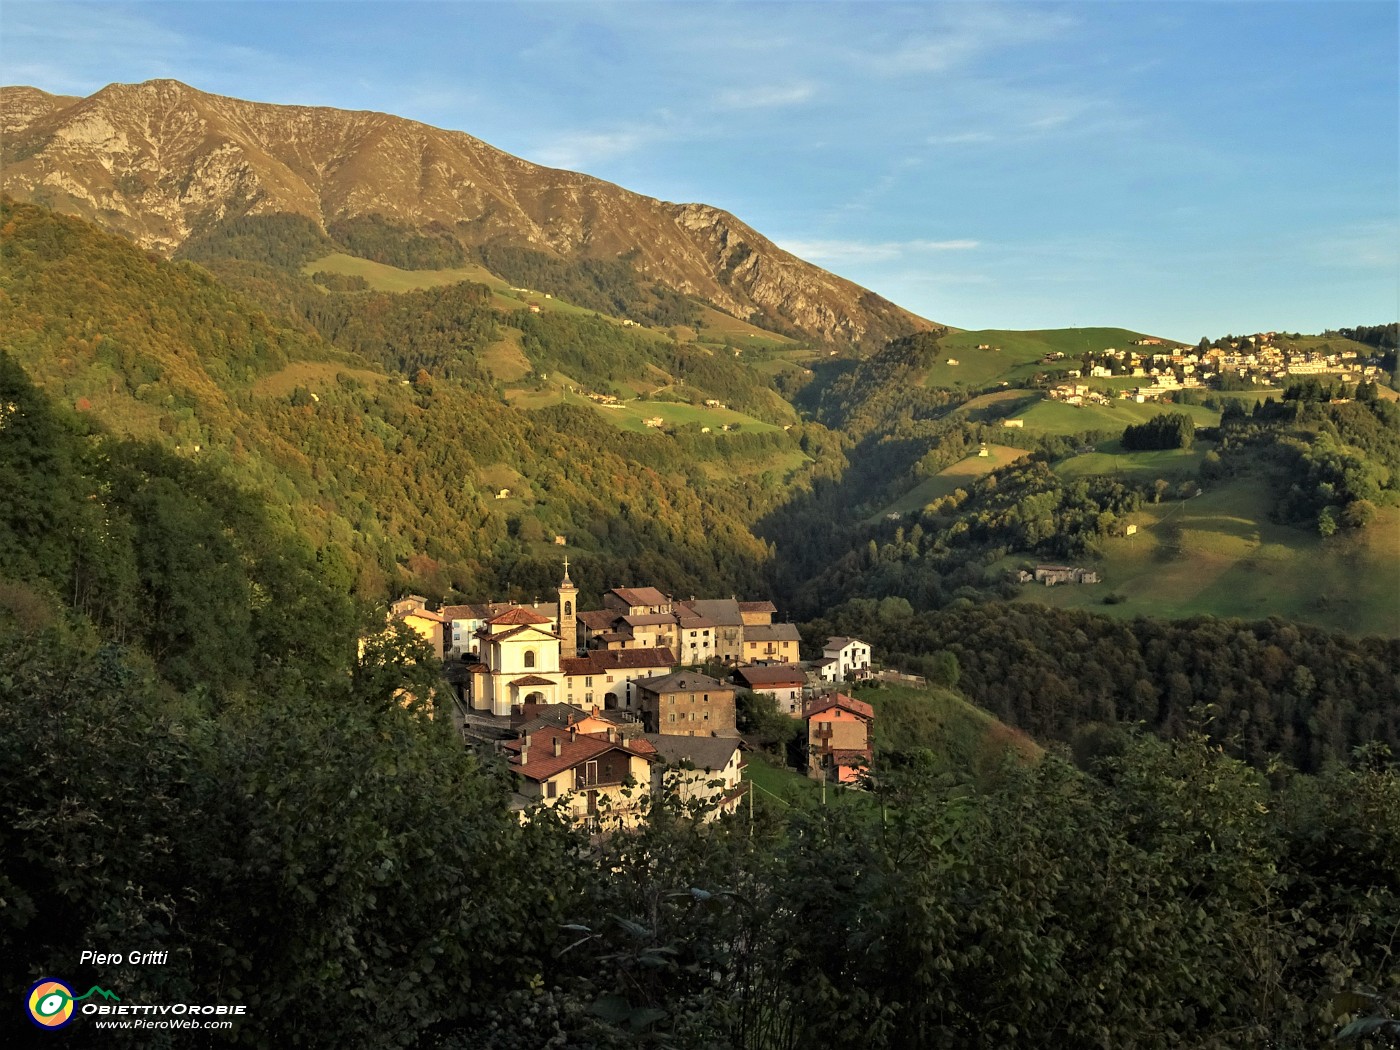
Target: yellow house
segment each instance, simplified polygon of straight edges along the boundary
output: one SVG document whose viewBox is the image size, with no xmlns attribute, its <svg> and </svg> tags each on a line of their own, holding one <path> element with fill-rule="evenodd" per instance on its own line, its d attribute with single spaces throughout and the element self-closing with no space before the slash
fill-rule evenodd
<svg viewBox="0 0 1400 1050">
<path fill-rule="evenodd" d="M 749 625 L 744 628 L 742 648 L 742 659 L 744 663 L 766 662 L 794 662 L 798 660 L 799 633 L 795 623 Z"/>
</svg>

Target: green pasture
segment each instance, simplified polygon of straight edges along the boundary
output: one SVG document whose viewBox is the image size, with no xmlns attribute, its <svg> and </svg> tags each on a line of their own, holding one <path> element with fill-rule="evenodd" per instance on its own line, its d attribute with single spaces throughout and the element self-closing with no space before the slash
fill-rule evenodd
<svg viewBox="0 0 1400 1050">
<path fill-rule="evenodd" d="M 784 808 L 820 795 L 820 785 L 797 771 L 779 766 L 765 755 L 759 752 L 748 752 L 742 777 L 753 785 L 752 790 L 757 790 L 756 804 L 770 804 Z"/>
<path fill-rule="evenodd" d="M 497 291 L 504 289 L 506 284 L 480 265 L 473 264 L 452 269 L 411 271 L 341 253 L 335 253 L 307 263 L 301 269 L 308 276 L 320 271 L 364 278 L 373 291 L 402 292 L 447 285 L 468 281 L 487 285 Z"/>
<path fill-rule="evenodd" d="M 1193 418 L 1197 426 L 1217 426 L 1220 419 L 1219 411 L 1202 407 L 1158 402 L 1135 403 L 1131 401 L 1116 399 L 1105 405 L 1071 405 L 1064 402 L 1044 399 L 1020 414 L 1026 431 L 1064 436 L 1094 430 L 1120 432 L 1129 425 L 1136 425 L 1162 414 L 1183 411 Z"/>
<path fill-rule="evenodd" d="M 916 512 L 935 500 L 953 493 L 958 487 L 965 487 L 975 479 L 1030 455 L 1028 450 L 999 445 L 988 445 L 986 458 L 975 454 L 949 466 L 934 476 L 924 479 L 903 495 L 868 518 L 867 522 L 872 523 L 880 520 L 890 513 Z"/>
<path fill-rule="evenodd" d="M 1142 334 L 1119 328 L 1096 327 L 1071 329 L 1020 331 L 1000 330 L 982 330 L 951 333 L 941 339 L 939 355 L 930 370 L 927 386 L 977 388 L 1003 381 L 1014 384 L 1041 372 L 1054 373 L 1077 367 L 1085 352 L 1114 348 L 1128 350 Z M 1048 364 L 1041 363 L 1042 357 L 1055 352 L 1064 353 L 1064 360 Z M 998 349 L 977 350 L 982 343 Z M 946 364 L 949 358 L 958 360 L 958 365 Z"/>
<path fill-rule="evenodd" d="M 668 426 L 683 426 L 689 424 L 711 427 L 718 434 L 724 424 L 749 432 L 769 432 L 781 428 L 733 410 L 661 401 L 627 401 L 614 408 L 598 408 L 605 416 L 626 430 L 643 431 L 648 429 L 643 422 L 647 418 L 660 417 Z"/>
<path fill-rule="evenodd" d="M 1006 748 L 1013 748 L 1027 759 L 1036 759 L 1044 752 L 1030 737 L 1010 727 L 953 691 L 937 686 L 896 685 L 881 682 L 857 685 L 849 693 L 873 706 L 876 716 L 874 728 L 877 759 L 881 751 L 927 749 L 933 753 L 943 771 L 961 775 L 973 775 L 998 767 Z"/>
<path fill-rule="evenodd" d="M 1064 478 L 1077 478 L 1096 475 L 1109 475 L 1149 482 L 1157 478 L 1172 478 L 1187 475 L 1195 477 L 1206 452 L 1210 446 L 1197 442 L 1190 451 L 1181 449 L 1125 452 L 1117 439 L 1097 445 L 1095 452 L 1072 456 L 1056 464 L 1054 470 Z"/>
<path fill-rule="evenodd" d="M 722 343 L 727 336 L 739 347 L 768 345 L 777 348 L 790 348 L 796 345 L 795 341 L 785 336 L 763 329 L 704 304 L 697 304 L 702 324 L 699 330 L 685 329 L 695 341 Z"/>
<path fill-rule="evenodd" d="M 512 388 L 505 392 L 510 403 L 522 408 L 537 408 L 563 403 L 583 405 L 595 409 L 606 419 L 625 430 L 643 432 L 650 430 L 642 421 L 659 416 L 665 426 L 681 426 L 692 424 L 711 427 L 714 433 L 721 434 L 725 424 L 741 432 L 770 432 L 781 428 L 732 409 L 701 406 L 666 401 L 628 400 L 612 405 L 602 405 L 578 393 L 569 392 L 566 387 L 579 385 L 561 374 L 552 372 L 544 389 Z"/>
<path fill-rule="evenodd" d="M 1097 563 L 1105 582 L 1091 586 L 1022 587 L 1019 599 L 1125 617 L 1144 614 L 1176 618 L 1202 614 L 1253 619 L 1275 615 L 1350 633 L 1400 637 L 1400 508 L 1383 507 L 1369 527 L 1360 533 L 1345 531 L 1325 540 L 1310 531 L 1277 524 L 1268 519 L 1273 500 L 1261 479 L 1237 479 L 1190 499 L 1151 506 L 1133 515 L 1137 535 L 1104 540 L 1104 557 Z M 1111 593 L 1124 598 L 1119 604 L 1103 604 L 1103 598 Z"/>
<path fill-rule="evenodd" d="M 533 371 L 533 366 L 521 347 L 521 331 L 512 327 L 505 327 L 502 338 L 486 347 L 481 358 L 482 363 L 495 379 L 508 383 L 518 381 Z"/>
</svg>

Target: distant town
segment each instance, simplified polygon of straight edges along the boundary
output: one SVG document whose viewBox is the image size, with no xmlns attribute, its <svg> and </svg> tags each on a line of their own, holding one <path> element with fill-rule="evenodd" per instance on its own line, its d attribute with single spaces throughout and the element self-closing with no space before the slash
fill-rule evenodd
<svg viewBox="0 0 1400 1050">
<path fill-rule="evenodd" d="M 1112 396 L 1140 403 L 1171 399 L 1185 389 L 1244 389 L 1280 386 L 1300 377 L 1331 375 L 1352 382 L 1374 382 L 1384 378 L 1379 362 L 1361 357 L 1355 350 L 1306 349 L 1290 348 L 1281 333 L 1267 332 L 1253 335 L 1203 342 L 1194 348 L 1169 348 L 1162 339 L 1149 337 L 1138 340 L 1129 348 L 1109 348 L 1085 354 L 1080 366 L 1056 374 L 1077 382 L 1056 382 L 1048 391 L 1049 398 L 1071 404 L 1108 403 Z M 1142 378 L 1143 383 L 1108 392 L 1089 381 Z M 1058 352 L 1046 355 L 1041 363 L 1051 366 L 1065 361 L 1066 355 Z M 1004 426 L 1014 426 L 1016 422 L 1007 420 Z M 988 344 L 978 349 L 996 349 Z"/>
</svg>

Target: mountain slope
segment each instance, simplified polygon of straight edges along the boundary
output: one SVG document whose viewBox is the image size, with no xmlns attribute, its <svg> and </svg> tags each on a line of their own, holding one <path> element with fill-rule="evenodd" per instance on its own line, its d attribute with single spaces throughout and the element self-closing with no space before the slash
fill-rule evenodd
<svg viewBox="0 0 1400 1050">
<path fill-rule="evenodd" d="M 707 301 L 736 316 L 823 340 L 872 342 L 929 327 L 927 322 L 864 289 L 789 255 L 730 214 L 702 204 L 673 204 L 636 194 L 586 175 L 532 165 L 469 136 L 378 113 L 254 103 L 208 94 L 169 79 L 134 85 L 113 84 L 84 99 L 72 100 L 25 88 L 2 89 L 0 107 L 5 129 L 3 188 L 12 195 L 86 217 L 116 230 L 146 248 L 172 253 L 192 235 L 244 215 L 301 214 L 322 227 L 372 215 L 410 230 L 445 232 L 468 246 L 508 245 L 571 261 L 627 259 L 642 276 L 681 294 Z"/>
<path fill-rule="evenodd" d="M 28 205 L 0 201 L 0 241 L 6 262 L 0 276 L 0 345 L 50 399 L 120 435 L 152 440 L 218 470 L 266 500 L 269 518 L 341 568 L 342 584 L 364 598 L 406 586 L 435 596 L 451 588 L 482 597 L 542 595 L 558 580 L 560 557 L 570 556 L 575 580 L 594 593 L 632 579 L 652 579 L 676 593 L 754 591 L 769 550 L 747 528 L 757 504 L 788 484 L 730 473 L 705 477 L 703 456 L 718 462 L 796 453 L 796 434 L 708 434 L 700 450 L 662 433 L 627 434 L 576 403 L 523 411 L 503 403 L 477 361 L 494 336 L 486 288 L 465 284 L 423 296 L 416 315 L 404 318 L 379 297 L 348 297 L 339 340 L 374 356 L 362 356 L 266 314 L 192 264 L 165 262 L 87 224 Z M 376 359 L 389 344 L 401 355 L 387 364 L 425 360 L 435 368 L 408 382 Z"/>
</svg>

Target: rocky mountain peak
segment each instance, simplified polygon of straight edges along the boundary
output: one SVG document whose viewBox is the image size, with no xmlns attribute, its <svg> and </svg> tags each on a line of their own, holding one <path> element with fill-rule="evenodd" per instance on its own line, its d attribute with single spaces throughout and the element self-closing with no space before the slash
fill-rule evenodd
<svg viewBox="0 0 1400 1050">
<path fill-rule="evenodd" d="M 5 133 L 2 189 L 14 196 L 77 214 L 116 230 L 148 249 L 171 253 L 194 233 L 240 215 L 290 213 L 307 217 L 322 228 L 338 221 L 374 215 L 407 227 L 447 229 L 466 245 L 491 244 L 528 248 L 571 261 L 626 257 L 645 278 L 739 317 L 824 340 L 857 341 L 927 329 L 929 322 L 784 251 L 727 212 L 707 205 L 666 203 L 582 174 L 534 165 L 469 136 L 381 113 L 259 103 L 208 94 L 171 79 L 111 85 L 82 100 L 23 87 L 0 88 Z"/>
</svg>

